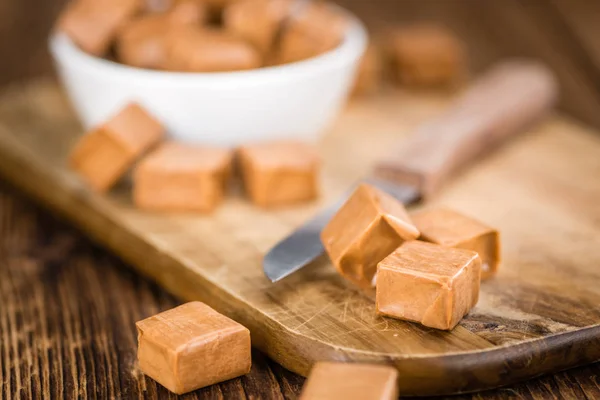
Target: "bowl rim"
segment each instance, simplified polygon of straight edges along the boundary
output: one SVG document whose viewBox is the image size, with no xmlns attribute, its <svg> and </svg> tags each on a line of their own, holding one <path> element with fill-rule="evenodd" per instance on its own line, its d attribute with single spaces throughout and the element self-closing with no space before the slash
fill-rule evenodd
<svg viewBox="0 0 600 400">
<path fill-rule="evenodd" d="M 251 77 L 260 78 L 289 77 L 290 75 L 318 73 L 357 61 L 365 51 L 368 40 L 367 30 L 362 22 L 350 12 L 338 6 L 334 6 L 349 19 L 349 26 L 341 44 L 332 50 L 312 58 L 282 65 L 262 67 L 250 70 L 218 72 L 180 72 L 146 69 L 130 66 L 88 54 L 75 45 L 66 34 L 55 31 L 49 36 L 49 49 L 55 61 L 68 64 L 72 67 L 83 69 L 89 72 L 109 74 L 122 77 L 124 79 L 151 80 L 155 83 L 162 81 L 172 84 L 178 82 L 184 82 L 189 84 L 193 81 L 204 82 L 213 82 L 225 79 L 229 81 L 246 80 Z"/>
</svg>

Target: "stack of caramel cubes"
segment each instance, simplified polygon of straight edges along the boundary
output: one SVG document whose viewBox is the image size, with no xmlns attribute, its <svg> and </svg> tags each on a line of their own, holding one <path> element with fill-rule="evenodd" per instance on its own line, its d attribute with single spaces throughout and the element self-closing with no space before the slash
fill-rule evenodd
<svg viewBox="0 0 600 400">
<path fill-rule="evenodd" d="M 141 209 L 160 212 L 193 212 L 206 213 L 214 211 L 226 196 L 235 170 L 239 170 L 247 196 L 256 205 L 265 208 L 271 208 L 296 204 L 312 200 L 318 196 L 318 177 L 321 163 L 314 146 L 296 141 L 278 141 L 251 144 L 232 149 L 186 144 L 165 140 L 165 132 L 160 122 L 138 104 L 133 103 L 126 106 L 116 114 L 81 137 L 70 154 L 69 165 L 93 191 L 104 193 L 111 189 L 131 171 L 133 179 L 132 198 L 135 205 Z M 233 168 L 236 163 L 240 168 Z"/>
<path fill-rule="evenodd" d="M 57 29 L 65 33 L 84 51 L 94 56 L 110 58 L 127 65 L 140 68 L 184 72 L 212 72 L 245 70 L 294 62 L 313 57 L 333 49 L 342 42 L 346 29 L 346 19 L 334 8 L 322 2 L 306 2 L 301 4 L 292 0 L 75 0 L 66 7 L 58 22 Z"/>
<path fill-rule="evenodd" d="M 404 88 L 417 89 L 454 89 L 466 80 L 468 73 L 468 58 L 465 44 L 450 30 L 443 26 L 425 22 L 390 27 L 374 37 L 362 59 L 356 80 L 353 93 L 357 95 L 363 95 L 377 93 L 386 78 L 392 85 Z"/>
<path fill-rule="evenodd" d="M 409 215 L 402 204 L 386 193 L 372 186 L 361 184 L 324 229 L 321 235 L 322 242 L 335 268 L 347 280 L 362 288 L 376 287 L 376 311 L 382 315 L 417 322 L 429 327 L 445 330 L 452 330 L 476 304 L 479 297 L 480 280 L 489 278 L 495 274 L 499 263 L 499 236 L 497 231 L 474 219 L 452 210 L 442 208 L 426 210 Z"/>
</svg>

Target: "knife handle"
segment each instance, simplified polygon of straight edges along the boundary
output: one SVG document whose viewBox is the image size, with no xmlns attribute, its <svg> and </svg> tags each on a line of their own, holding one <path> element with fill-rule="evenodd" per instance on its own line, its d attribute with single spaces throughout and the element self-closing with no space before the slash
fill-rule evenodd
<svg viewBox="0 0 600 400">
<path fill-rule="evenodd" d="M 449 110 L 437 118 L 418 127 L 415 133 L 404 142 L 404 146 L 390 158 L 379 162 L 375 168 L 375 176 L 394 182 L 411 185 L 417 188 L 421 196 L 427 198 L 437 191 L 450 175 L 481 155 L 491 150 L 507 138 L 521 132 L 549 111 L 558 97 L 558 85 L 553 74 L 544 66 L 533 62 L 511 61 L 498 64 L 480 78 L 451 106 Z"/>
</svg>

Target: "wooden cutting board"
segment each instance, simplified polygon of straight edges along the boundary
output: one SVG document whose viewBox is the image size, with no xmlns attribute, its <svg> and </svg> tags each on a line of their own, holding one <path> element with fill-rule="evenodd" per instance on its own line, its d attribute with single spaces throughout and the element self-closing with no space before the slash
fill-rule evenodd
<svg viewBox="0 0 600 400">
<path fill-rule="evenodd" d="M 499 228 L 503 239 L 503 265 L 496 279 L 483 283 L 479 305 L 451 332 L 436 331 L 411 323 L 375 316 L 373 299 L 345 283 L 324 260 L 274 285 L 263 276 L 260 258 L 276 242 L 325 204 L 338 196 L 419 122 L 442 110 L 449 100 L 449 96 L 390 93 L 374 98 L 353 102 L 320 144 L 325 161 L 322 198 L 314 204 L 268 212 L 253 207 L 238 194 L 231 197 L 214 215 L 164 215 L 141 212 L 131 206 L 126 184 L 106 197 L 89 192 L 65 166 L 65 157 L 81 130 L 57 85 L 51 81 L 41 81 L 6 92 L 0 99 L 0 175 L 51 209 L 69 219 L 96 240 L 127 260 L 132 266 L 184 300 L 200 299 L 250 328 L 254 345 L 291 370 L 306 376 L 313 361 L 330 360 L 390 363 L 400 370 L 400 390 L 403 395 L 446 394 L 490 388 L 600 359 L 600 137 L 572 120 L 556 115 L 507 145 L 458 177 L 432 203 L 449 205 Z"/>
</svg>

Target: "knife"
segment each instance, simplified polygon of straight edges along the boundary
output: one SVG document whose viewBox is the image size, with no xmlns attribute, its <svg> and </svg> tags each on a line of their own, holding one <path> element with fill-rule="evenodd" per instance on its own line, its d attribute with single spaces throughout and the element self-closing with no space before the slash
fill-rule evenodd
<svg viewBox="0 0 600 400">
<path fill-rule="evenodd" d="M 545 66 L 534 62 L 520 60 L 500 63 L 493 67 L 476 81 L 440 116 L 418 127 L 414 132 L 391 157 L 384 159 L 376 165 L 371 175 L 362 181 L 373 185 L 387 192 L 406 205 L 428 198 L 454 173 L 478 157 L 491 150 L 507 138 L 525 130 L 551 109 L 558 97 L 558 86 L 554 76 Z M 273 283 L 289 275 L 315 260 L 325 251 L 320 240 L 320 232 L 346 200 L 348 196 L 344 196 L 318 214 L 272 248 L 264 257 L 263 264 L 265 274 Z"/>
</svg>

